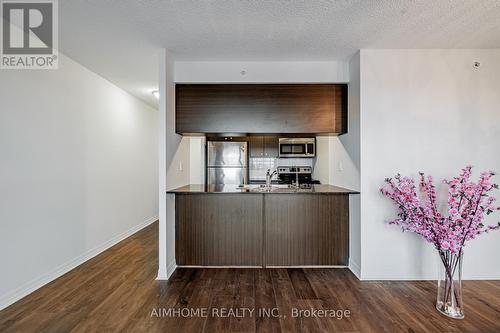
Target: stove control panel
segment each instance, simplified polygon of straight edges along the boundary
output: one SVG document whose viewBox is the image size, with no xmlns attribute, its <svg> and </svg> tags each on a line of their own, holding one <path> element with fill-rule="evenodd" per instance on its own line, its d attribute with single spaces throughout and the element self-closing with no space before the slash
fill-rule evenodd
<svg viewBox="0 0 500 333">
<path fill-rule="evenodd" d="M 308 166 L 292 166 L 294 167 L 286 166 L 281 166 L 277 168 L 278 172 L 278 174 L 297 173 L 302 174 L 311 174 L 312 172 L 312 168 Z"/>
</svg>

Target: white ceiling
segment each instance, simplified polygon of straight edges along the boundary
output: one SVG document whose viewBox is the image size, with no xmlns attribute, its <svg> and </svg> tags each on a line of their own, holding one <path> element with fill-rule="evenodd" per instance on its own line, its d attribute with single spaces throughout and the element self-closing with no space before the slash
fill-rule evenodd
<svg viewBox="0 0 500 333">
<path fill-rule="evenodd" d="M 311 0 L 297 1 L 272 0 L 266 1 L 218 0 L 193 1 L 143 0 L 59 0 L 59 30 L 61 51 L 88 68 L 152 105 L 157 105 L 151 92 L 158 85 L 158 48 L 168 48 L 174 55 L 176 60 L 226 60 L 241 61 L 292 60 L 301 61 L 324 60 L 346 60 L 359 49 L 366 48 L 500 48 L 500 0 L 453 1 L 449 0 L 393 1 L 350 0 L 326 1 Z"/>
</svg>

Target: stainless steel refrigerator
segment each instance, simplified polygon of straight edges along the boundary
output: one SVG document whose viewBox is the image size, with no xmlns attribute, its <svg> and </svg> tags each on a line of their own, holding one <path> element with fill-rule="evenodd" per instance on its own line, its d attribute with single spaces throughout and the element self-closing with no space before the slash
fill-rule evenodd
<svg viewBox="0 0 500 333">
<path fill-rule="evenodd" d="M 208 141 L 207 146 L 207 184 L 213 184 L 224 185 L 229 184 L 234 185 L 247 184 L 247 142 Z"/>
</svg>

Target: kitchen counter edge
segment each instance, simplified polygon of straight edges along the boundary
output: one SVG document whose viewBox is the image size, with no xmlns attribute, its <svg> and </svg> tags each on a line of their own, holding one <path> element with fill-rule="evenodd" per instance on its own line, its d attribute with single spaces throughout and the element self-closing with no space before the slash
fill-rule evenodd
<svg viewBox="0 0 500 333">
<path fill-rule="evenodd" d="M 201 184 L 190 184 L 166 191 L 167 193 L 174 194 L 328 194 L 332 195 L 337 194 L 358 194 L 361 192 L 332 185 L 322 184 L 315 184 L 309 189 L 302 189 L 298 190 L 292 189 L 284 189 L 284 188 L 277 190 L 268 192 L 255 190 L 255 187 L 251 188 L 241 188 L 237 186 L 226 185 L 222 186 L 218 186 L 212 185 L 208 186 Z"/>
</svg>

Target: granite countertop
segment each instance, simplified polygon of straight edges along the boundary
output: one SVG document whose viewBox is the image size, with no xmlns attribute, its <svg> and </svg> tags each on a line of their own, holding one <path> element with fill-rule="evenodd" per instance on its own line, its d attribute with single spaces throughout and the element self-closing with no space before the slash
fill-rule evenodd
<svg viewBox="0 0 500 333">
<path fill-rule="evenodd" d="M 291 194 L 295 193 L 328 194 L 358 194 L 360 192 L 331 185 L 321 184 L 315 184 L 308 188 L 302 188 L 298 189 L 289 187 L 286 185 L 277 185 L 273 184 L 271 190 L 262 189 L 260 185 L 245 185 L 244 187 L 240 187 L 237 185 L 215 185 L 191 184 L 171 190 L 167 191 L 167 193 L 183 194 L 216 193 L 239 193 L 243 194 L 247 193 L 262 194 Z"/>
</svg>

